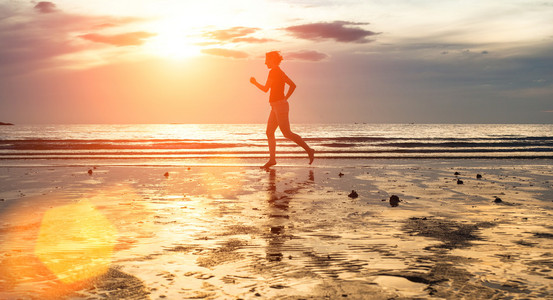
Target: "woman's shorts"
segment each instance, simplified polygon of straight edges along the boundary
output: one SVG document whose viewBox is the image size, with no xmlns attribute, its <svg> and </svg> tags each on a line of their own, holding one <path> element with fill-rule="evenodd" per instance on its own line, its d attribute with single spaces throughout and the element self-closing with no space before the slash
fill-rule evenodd
<svg viewBox="0 0 553 300">
<path fill-rule="evenodd" d="M 270 102 L 271 107 L 274 112 L 278 115 L 288 114 L 289 110 L 289 104 L 287 100 L 279 100 L 281 101 Z"/>
</svg>

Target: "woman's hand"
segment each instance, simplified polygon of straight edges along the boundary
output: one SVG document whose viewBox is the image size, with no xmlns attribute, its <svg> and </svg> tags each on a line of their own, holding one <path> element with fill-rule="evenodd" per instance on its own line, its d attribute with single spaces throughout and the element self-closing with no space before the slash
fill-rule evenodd
<svg viewBox="0 0 553 300">
<path fill-rule="evenodd" d="M 262 85 L 259 83 L 257 81 L 254 77 L 251 77 L 250 80 L 251 83 L 253 84 L 258 88 L 264 92 L 267 92 L 269 89 L 270 84 L 270 80 L 267 81 L 266 85 Z"/>
</svg>

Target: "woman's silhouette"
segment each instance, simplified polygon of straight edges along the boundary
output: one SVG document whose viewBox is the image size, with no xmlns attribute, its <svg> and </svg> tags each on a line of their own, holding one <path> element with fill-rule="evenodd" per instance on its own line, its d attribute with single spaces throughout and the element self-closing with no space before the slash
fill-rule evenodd
<svg viewBox="0 0 553 300">
<path fill-rule="evenodd" d="M 294 133 L 290 130 L 289 115 L 289 105 L 287 101 L 294 91 L 296 87 L 295 83 L 281 70 L 279 65 L 283 58 L 278 51 L 266 52 L 266 58 L 265 63 L 270 70 L 266 83 L 262 85 L 252 76 L 249 81 L 264 92 L 270 91 L 269 102 L 271 106 L 271 111 L 268 119 L 266 131 L 270 155 L 270 160 L 261 168 L 268 168 L 276 164 L 276 159 L 275 155 L 276 147 L 275 132 L 278 126 L 284 137 L 290 139 L 300 146 L 307 152 L 309 159 L 309 165 L 314 161 L 314 150 L 307 145 L 300 136 Z M 290 85 L 286 95 L 284 94 L 285 84 Z"/>
</svg>

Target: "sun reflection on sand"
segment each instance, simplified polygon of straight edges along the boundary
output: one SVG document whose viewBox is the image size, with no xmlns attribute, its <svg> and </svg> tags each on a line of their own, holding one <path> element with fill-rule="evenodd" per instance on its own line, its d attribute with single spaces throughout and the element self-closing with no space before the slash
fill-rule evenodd
<svg viewBox="0 0 553 300">
<path fill-rule="evenodd" d="M 219 168 L 201 167 L 200 178 L 198 178 L 198 184 L 203 188 L 205 193 L 216 198 L 235 198 L 237 194 L 241 191 L 244 183 L 244 174 L 233 169 L 224 167 Z M 223 161 L 229 166 L 238 165 L 241 163 L 240 159 L 228 158 Z"/>
<path fill-rule="evenodd" d="M 89 201 L 84 200 L 78 203 L 61 206 L 50 209 L 44 215 L 40 228 L 35 248 L 35 254 L 49 270 L 53 272 L 63 283 L 72 283 L 88 279 L 105 273 L 109 268 L 114 247 L 117 237 L 117 231 L 105 216 L 93 207 Z"/>
</svg>

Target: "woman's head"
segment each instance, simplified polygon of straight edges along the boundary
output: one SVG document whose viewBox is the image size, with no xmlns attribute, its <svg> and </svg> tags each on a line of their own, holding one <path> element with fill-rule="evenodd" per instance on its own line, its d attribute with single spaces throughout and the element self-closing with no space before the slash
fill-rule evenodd
<svg viewBox="0 0 553 300">
<path fill-rule="evenodd" d="M 271 51 L 266 53 L 266 57 L 265 64 L 270 68 L 274 67 L 279 65 L 283 59 L 283 58 L 279 51 Z"/>
</svg>

